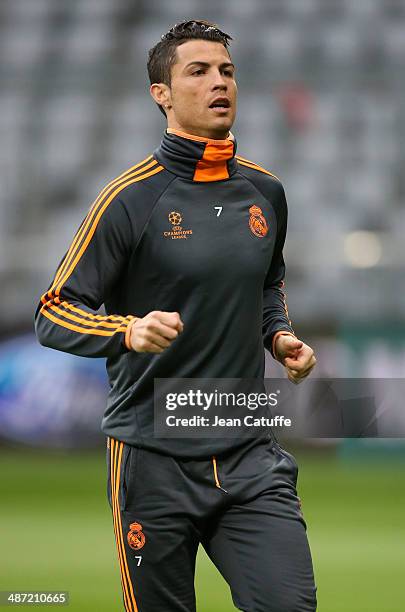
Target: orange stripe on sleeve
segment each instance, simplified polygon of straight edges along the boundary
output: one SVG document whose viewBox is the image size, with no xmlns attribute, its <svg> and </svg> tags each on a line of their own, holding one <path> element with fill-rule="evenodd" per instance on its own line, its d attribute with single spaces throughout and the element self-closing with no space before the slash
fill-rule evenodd
<svg viewBox="0 0 405 612">
<path fill-rule="evenodd" d="M 128 350 L 132 350 L 131 339 L 131 331 L 133 324 L 140 318 L 138 317 L 133 317 L 133 318 L 129 323 L 126 330 L 125 337 L 125 345 Z"/>
<path fill-rule="evenodd" d="M 243 157 L 243 156 L 240 155 L 238 154 L 234 156 L 239 160 L 244 161 L 251 164 L 255 166 L 259 166 L 260 165 L 255 162 L 253 162 L 253 161 Z"/>
<path fill-rule="evenodd" d="M 144 164 L 152 158 L 152 154 L 141 162 L 130 168 L 114 179 L 104 187 L 93 203 L 87 215 L 79 229 L 73 241 L 65 259 L 61 265 L 55 276 L 55 283 L 62 272 L 63 266 L 69 255 L 70 250 L 74 248 L 81 235 L 88 218 L 92 213 L 95 208 L 107 192 L 118 184 L 120 180 L 124 180 L 133 173 L 138 174 L 148 169 L 157 163 L 154 159 L 152 163 L 140 168 Z"/>
<path fill-rule="evenodd" d="M 98 328 L 102 327 L 109 328 L 116 330 L 122 325 L 126 325 L 130 322 L 123 317 L 120 321 L 115 323 L 106 321 L 95 321 L 84 319 L 83 317 L 79 317 L 73 314 L 67 310 L 62 309 L 56 306 L 50 302 L 45 304 L 45 308 L 50 309 L 64 317 L 68 319 L 84 325 L 94 328 Z"/>
<path fill-rule="evenodd" d="M 58 282 L 56 287 L 54 286 L 51 290 L 55 287 L 55 294 L 59 295 L 62 287 L 72 273 L 75 267 L 85 251 L 93 236 L 100 220 L 104 212 L 118 193 L 128 186 L 137 182 L 145 179 L 165 169 L 161 166 L 157 166 L 157 167 L 138 177 L 128 180 L 115 189 L 108 197 L 98 210 L 97 214 L 94 219 L 93 223 L 89 229 L 86 238 L 75 257 L 73 258 L 73 253 L 71 258 L 73 260 L 69 267 L 66 271 L 63 276 Z M 90 218 L 88 224 L 90 226 Z"/>
<path fill-rule="evenodd" d="M 66 301 L 61 302 L 59 298 L 55 298 L 54 303 L 59 304 L 65 308 L 81 314 L 83 318 L 88 318 L 101 321 L 117 321 L 121 322 L 126 321 L 131 321 L 134 317 L 131 315 L 124 316 L 116 315 L 99 315 L 88 312 L 77 307 L 71 304 Z"/>
<path fill-rule="evenodd" d="M 120 326 L 115 329 L 116 330 L 110 331 L 83 327 L 79 327 L 75 325 L 56 317 L 46 309 L 46 304 L 41 308 L 40 312 L 50 320 L 55 323 L 70 330 L 83 334 L 89 334 L 103 336 L 111 336 L 118 332 L 126 332 L 126 325 Z"/>
<path fill-rule="evenodd" d="M 240 156 L 236 155 L 235 157 L 240 164 L 262 172 L 267 174 L 275 178 L 281 182 L 279 178 L 275 175 L 255 163 L 240 157 Z"/>
<path fill-rule="evenodd" d="M 290 326 L 292 326 L 292 323 L 290 319 L 287 304 L 286 299 L 286 295 L 284 290 L 282 289 L 285 287 L 285 283 L 283 279 L 280 284 L 280 288 L 283 296 L 284 309 Z"/>
<path fill-rule="evenodd" d="M 154 159 L 147 165 L 137 170 L 135 170 L 138 166 L 144 164 L 144 162 L 151 158 L 153 156 L 149 156 L 147 159 L 122 174 L 107 185 L 101 192 L 94 202 L 76 234 L 68 251 L 65 257 L 57 271 L 51 288 L 47 292 L 50 298 L 53 289 L 68 266 L 70 262 L 77 244 L 81 241 L 94 215 L 99 204 L 103 201 L 104 197 L 109 191 L 129 178 L 133 176 L 139 175 L 149 169 L 157 165 L 157 163 Z"/>
</svg>

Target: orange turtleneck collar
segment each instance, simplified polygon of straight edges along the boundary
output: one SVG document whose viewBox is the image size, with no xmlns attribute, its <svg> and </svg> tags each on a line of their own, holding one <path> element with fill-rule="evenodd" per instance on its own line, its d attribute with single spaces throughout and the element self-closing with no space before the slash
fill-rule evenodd
<svg viewBox="0 0 405 612">
<path fill-rule="evenodd" d="M 228 179 L 237 169 L 237 163 L 235 157 L 237 144 L 234 135 L 230 132 L 228 138 L 221 140 L 212 139 L 187 133 L 173 128 L 166 128 L 160 147 L 154 153 L 154 157 L 167 169 L 177 175 L 199 182 L 208 182 Z"/>
</svg>

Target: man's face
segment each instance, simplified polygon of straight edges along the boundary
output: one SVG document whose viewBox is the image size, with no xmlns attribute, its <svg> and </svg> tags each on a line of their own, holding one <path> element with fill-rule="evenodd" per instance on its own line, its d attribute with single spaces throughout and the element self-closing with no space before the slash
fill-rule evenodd
<svg viewBox="0 0 405 612">
<path fill-rule="evenodd" d="M 168 117 L 168 127 L 176 128 L 189 133 L 216 139 L 223 139 L 227 137 L 236 115 L 237 87 L 234 74 L 235 70 L 226 49 L 221 43 L 203 40 L 190 40 L 177 47 L 176 52 L 177 60 L 172 67 L 172 78 L 168 101 L 172 109 L 166 110 Z M 213 108 L 213 102 L 218 106 Z"/>
</svg>

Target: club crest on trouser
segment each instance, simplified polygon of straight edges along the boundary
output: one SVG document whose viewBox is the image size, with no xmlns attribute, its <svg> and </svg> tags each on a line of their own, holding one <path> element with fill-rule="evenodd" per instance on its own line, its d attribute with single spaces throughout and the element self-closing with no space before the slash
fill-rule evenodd
<svg viewBox="0 0 405 612">
<path fill-rule="evenodd" d="M 130 524 L 130 530 L 127 535 L 127 540 L 130 547 L 134 550 L 138 550 L 142 548 L 145 544 L 146 539 L 144 534 L 142 530 L 142 524 L 135 522 Z"/>
<path fill-rule="evenodd" d="M 268 226 L 266 220 L 263 215 L 261 208 L 253 204 L 249 209 L 250 216 L 249 221 L 249 225 L 250 229 L 254 235 L 260 238 L 264 237 L 268 232 Z"/>
</svg>

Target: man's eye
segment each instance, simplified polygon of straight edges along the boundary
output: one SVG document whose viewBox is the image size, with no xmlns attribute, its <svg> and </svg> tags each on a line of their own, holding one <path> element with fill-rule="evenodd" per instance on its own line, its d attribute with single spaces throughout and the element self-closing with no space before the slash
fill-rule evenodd
<svg viewBox="0 0 405 612">
<path fill-rule="evenodd" d="M 192 73 L 195 74 L 201 74 L 204 72 L 202 71 L 204 70 L 200 69 Z"/>
</svg>

